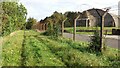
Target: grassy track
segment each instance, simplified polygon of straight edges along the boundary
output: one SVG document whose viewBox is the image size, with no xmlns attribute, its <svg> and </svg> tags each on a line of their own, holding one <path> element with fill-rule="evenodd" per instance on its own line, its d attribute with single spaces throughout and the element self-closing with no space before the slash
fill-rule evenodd
<svg viewBox="0 0 120 68">
<path fill-rule="evenodd" d="M 4 36 L 4 41 L 2 47 L 3 45 L 3 50 L 2 56 L 3 60 L 2 65 L 5 66 L 20 66 L 22 62 L 23 64 L 24 62 L 25 66 L 116 66 L 120 65 L 119 61 L 118 63 L 117 60 L 118 56 L 118 51 L 117 49 L 113 49 L 108 47 L 106 51 L 102 54 L 104 55 L 99 55 L 92 53 L 89 52 L 87 48 L 89 43 L 87 42 L 75 42 L 69 39 L 64 38 L 60 37 L 58 39 L 54 39 L 48 36 L 43 36 L 36 32 L 31 30 L 32 31 L 26 31 L 25 48 L 24 46 L 25 51 L 24 52 L 24 56 L 25 60 L 23 61 L 21 61 L 21 50 L 23 38 L 23 31 L 17 31 L 13 33 L 11 34 L 13 35 L 9 35 L 5 37 Z"/>
</svg>

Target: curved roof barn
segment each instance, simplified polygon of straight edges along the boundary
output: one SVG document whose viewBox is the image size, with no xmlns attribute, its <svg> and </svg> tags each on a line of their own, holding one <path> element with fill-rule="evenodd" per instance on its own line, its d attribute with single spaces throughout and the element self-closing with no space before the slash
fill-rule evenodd
<svg viewBox="0 0 120 68">
<path fill-rule="evenodd" d="M 89 10 L 83 11 L 82 16 L 81 16 L 82 18 L 88 18 L 89 21 L 88 23 L 89 25 L 87 25 L 92 27 L 92 26 L 95 26 L 97 25 L 100 26 L 100 24 L 101 22 L 100 22 L 100 16 L 102 16 L 105 13 L 105 11 L 101 9 L 95 9 L 94 7 L 93 9 L 89 9 Z M 119 20 L 116 14 L 116 16 L 111 15 L 110 13 L 107 13 L 107 15 L 105 16 L 105 22 L 104 22 L 104 26 L 106 26 L 106 27 L 114 27 L 115 26 L 115 27 L 118 27 L 120 25 L 118 24 L 119 23 Z M 97 11 L 99 12 L 97 13 Z M 98 14 L 98 13 L 100 13 Z M 100 15 L 99 14 L 100 14 Z M 82 22 L 83 23 L 83 22 Z"/>
</svg>

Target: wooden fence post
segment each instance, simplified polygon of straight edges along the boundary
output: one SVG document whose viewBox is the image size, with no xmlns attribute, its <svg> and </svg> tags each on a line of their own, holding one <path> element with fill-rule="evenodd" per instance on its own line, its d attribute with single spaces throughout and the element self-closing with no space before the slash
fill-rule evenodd
<svg viewBox="0 0 120 68">
<path fill-rule="evenodd" d="M 66 18 L 62 23 L 62 36 L 63 38 L 64 28 L 64 22 L 68 19 Z"/>
<path fill-rule="evenodd" d="M 107 11 L 103 14 L 102 18 L 102 22 L 101 31 L 102 36 L 101 34 L 101 48 L 102 52 L 104 48 L 104 42 L 105 44 L 104 39 L 105 39 L 104 36 L 104 29 L 105 17 L 106 16 L 108 12 Z"/>
<path fill-rule="evenodd" d="M 100 25 L 101 23 L 100 28 L 100 47 L 101 51 L 103 51 L 104 45 L 104 21 L 105 23 L 104 19 L 108 12 L 109 8 L 108 7 L 103 15 L 101 15 L 96 9 L 96 11 L 100 17 Z"/>
<path fill-rule="evenodd" d="M 42 24 L 40 24 L 40 28 L 38 29 L 42 30 Z"/>
<path fill-rule="evenodd" d="M 74 21 L 74 28 L 73 39 L 75 42 L 76 38 L 76 22 L 80 16 L 80 14 Z"/>
<path fill-rule="evenodd" d="M 76 38 L 75 39 L 76 35 L 76 18 L 74 21 L 74 29 L 73 38 L 74 42 Z"/>
<path fill-rule="evenodd" d="M 45 24 L 43 24 L 43 31 L 45 31 Z"/>
</svg>

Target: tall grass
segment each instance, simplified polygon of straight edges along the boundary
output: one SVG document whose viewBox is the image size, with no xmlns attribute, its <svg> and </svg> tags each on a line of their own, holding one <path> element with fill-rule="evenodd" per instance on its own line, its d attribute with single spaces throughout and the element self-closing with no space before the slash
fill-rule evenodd
<svg viewBox="0 0 120 68">
<path fill-rule="evenodd" d="M 75 66 L 73 67 L 82 66 L 115 66 L 119 66 L 120 64 L 119 62 L 114 62 L 112 61 L 117 61 L 116 58 L 118 58 L 118 50 L 116 49 L 109 48 L 105 51 L 103 55 L 99 56 L 93 53 L 90 53 L 87 49 L 88 46 L 89 48 L 88 42 L 75 42 L 69 39 L 64 38 L 60 37 L 59 36 L 57 40 L 53 38 L 52 38 L 49 36 L 40 35 L 40 34 L 34 31 L 26 31 L 26 39 L 24 55 L 26 56 L 25 59 L 25 66 L 68 66 L 66 67 Z M 5 66 L 20 66 L 21 64 L 20 57 L 21 59 L 20 53 L 21 55 L 21 49 L 23 38 L 23 31 L 17 31 L 19 32 L 15 32 L 15 35 L 9 36 L 4 37 L 3 51 L 2 56 L 3 54 L 3 60 L 2 65 Z"/>
</svg>

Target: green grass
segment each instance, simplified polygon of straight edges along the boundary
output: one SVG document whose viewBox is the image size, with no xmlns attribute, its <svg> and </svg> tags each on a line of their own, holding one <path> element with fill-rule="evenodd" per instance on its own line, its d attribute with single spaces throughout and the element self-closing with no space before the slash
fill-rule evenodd
<svg viewBox="0 0 120 68">
<path fill-rule="evenodd" d="M 25 66 L 115 66 L 120 65 L 119 61 L 118 63 L 117 60 L 118 51 L 119 50 L 108 47 L 106 51 L 102 54 L 104 55 L 98 55 L 94 53 L 90 53 L 88 49 L 87 48 L 89 43 L 87 42 L 75 42 L 69 39 L 64 38 L 60 37 L 58 39 L 54 39 L 48 36 L 40 35 L 41 34 L 34 31 L 30 30 L 31 31 L 26 31 L 26 36 L 24 50 L 24 61 L 21 61 L 21 53 L 23 38 L 23 31 L 17 31 L 13 33 L 12 34 L 5 37 L 4 37 L 3 41 L 4 40 L 2 47 L 3 48 L 2 53 L 2 60 L 3 58 L 2 66 L 21 66 L 21 63 L 24 63 Z M 113 62 L 114 61 L 116 62 Z"/>
<path fill-rule="evenodd" d="M 76 27 L 77 30 L 96 30 L 96 27 Z M 117 27 L 104 27 L 105 30 L 108 30 L 111 29 L 109 30 L 113 29 L 117 29 Z M 72 27 L 66 27 L 65 30 L 73 29 L 72 28 Z M 97 28 L 100 30 L 100 27 Z"/>
<path fill-rule="evenodd" d="M 76 30 L 96 30 L 96 27 L 76 27 Z M 67 27 L 64 29 L 70 33 L 73 33 L 74 28 L 70 27 Z M 78 34 L 82 34 L 91 35 L 95 33 L 91 32 L 75 32 Z M 104 27 L 104 30 L 107 30 L 118 29 L 117 27 Z M 107 32 L 107 34 L 112 34 L 112 32 Z M 100 30 L 100 27 L 98 27 L 98 30 Z"/>
</svg>

